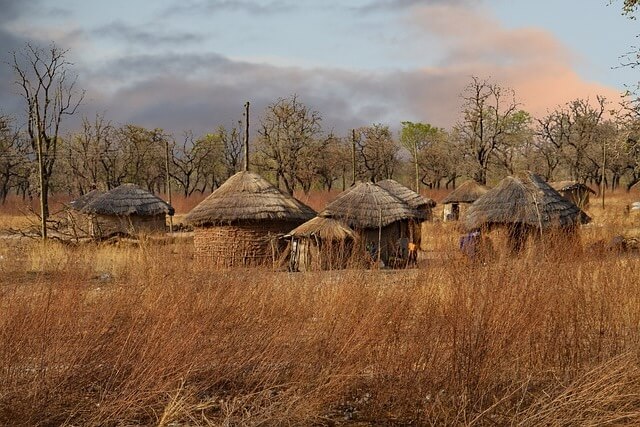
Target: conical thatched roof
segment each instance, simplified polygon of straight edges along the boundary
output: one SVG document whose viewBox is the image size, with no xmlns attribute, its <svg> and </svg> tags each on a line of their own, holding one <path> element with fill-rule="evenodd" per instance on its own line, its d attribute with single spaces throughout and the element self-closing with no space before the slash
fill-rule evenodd
<svg viewBox="0 0 640 427">
<path fill-rule="evenodd" d="M 566 227 L 581 223 L 588 223 L 591 219 L 574 204 L 564 198 L 538 175 L 528 172 L 518 177 L 509 176 L 505 178 L 494 188 L 490 190 L 473 203 L 469 208 L 465 217 L 465 226 L 468 230 L 472 230 L 493 225 L 523 224 L 538 228 L 545 229 L 552 227 Z"/>
<path fill-rule="evenodd" d="M 315 216 L 315 212 L 309 207 L 290 196 L 285 194 L 255 173 L 244 171 L 235 174 L 186 215 L 185 219 L 193 225 L 198 226 L 221 224 L 227 224 L 239 221 L 248 221 L 271 220 L 301 222 L 309 220 Z"/>
<path fill-rule="evenodd" d="M 436 206 L 436 202 L 429 198 L 424 197 L 414 191 L 392 179 L 388 179 L 377 182 L 378 185 L 405 202 L 411 207 L 415 209 L 419 209 L 424 207 L 428 207 L 432 208 Z"/>
<path fill-rule="evenodd" d="M 441 202 L 441 204 L 460 203 L 472 203 L 489 190 L 486 186 L 480 184 L 473 180 L 470 180 L 465 182 L 454 190 L 446 197 Z"/>
<path fill-rule="evenodd" d="M 331 218 L 320 217 L 318 216 L 308 221 L 291 231 L 288 235 L 290 237 L 315 237 L 325 241 L 339 241 L 356 238 L 356 233 L 350 228 L 339 221 Z"/>
<path fill-rule="evenodd" d="M 95 189 L 87 193 L 70 202 L 69 201 L 69 206 L 76 210 L 81 210 L 85 206 L 96 198 L 100 196 L 105 193 Z"/>
<path fill-rule="evenodd" d="M 84 206 L 80 211 L 84 213 L 112 216 L 153 216 L 165 214 L 174 215 L 174 208 L 164 201 L 151 193 L 134 184 L 123 184 L 95 198 Z"/>
<path fill-rule="evenodd" d="M 354 229 L 375 228 L 387 225 L 396 221 L 419 217 L 421 215 L 407 204 L 381 187 L 371 182 L 362 182 L 343 192 L 332 202 L 328 204 L 318 216 L 340 219 Z"/>
<path fill-rule="evenodd" d="M 549 182 L 549 185 L 557 191 L 565 191 L 582 190 L 590 192 L 593 194 L 596 194 L 596 192 L 588 186 L 584 184 L 574 181 L 558 181 L 556 182 Z"/>
</svg>

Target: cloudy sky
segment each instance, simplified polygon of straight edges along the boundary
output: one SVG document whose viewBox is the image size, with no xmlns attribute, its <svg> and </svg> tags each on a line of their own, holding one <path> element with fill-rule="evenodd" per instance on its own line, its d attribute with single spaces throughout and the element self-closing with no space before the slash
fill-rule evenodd
<svg viewBox="0 0 640 427">
<path fill-rule="evenodd" d="M 343 133 L 351 127 L 381 122 L 397 128 L 402 120 L 423 121 L 447 128 L 458 119 L 460 107 L 460 93 L 473 75 L 489 79 L 514 89 L 523 108 L 537 115 L 574 98 L 604 95 L 615 102 L 626 85 L 638 81 L 636 70 L 615 68 L 621 55 L 635 43 L 640 23 L 621 16 L 620 5 L 606 0 L 143 0 L 0 0 L 0 113 L 24 115 L 8 63 L 10 52 L 20 48 L 28 40 L 46 46 L 51 40 L 67 50 L 80 84 L 87 92 L 80 114 L 90 116 L 102 111 L 113 122 L 163 128 L 177 135 L 188 129 L 200 134 L 221 124 L 229 126 L 241 118 L 244 101 L 252 102 L 252 115 L 259 116 L 267 104 L 295 93 L 301 101 L 323 114 L 325 129 Z"/>
</svg>

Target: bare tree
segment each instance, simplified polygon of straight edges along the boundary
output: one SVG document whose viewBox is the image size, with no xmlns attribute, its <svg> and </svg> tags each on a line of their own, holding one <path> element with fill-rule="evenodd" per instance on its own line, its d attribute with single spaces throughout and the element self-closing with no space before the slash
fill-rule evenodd
<svg viewBox="0 0 640 427">
<path fill-rule="evenodd" d="M 21 182 L 28 181 L 29 175 L 29 143 L 18 129 L 14 127 L 11 118 L 4 116 L 0 116 L 0 203 L 4 204 L 11 189 L 19 186 Z"/>
<path fill-rule="evenodd" d="M 186 131 L 181 144 L 173 143 L 173 151 L 171 176 L 175 179 L 182 188 L 185 197 L 189 196 L 202 185 L 206 186 L 208 182 L 207 177 L 212 174 L 212 179 L 217 182 L 218 170 L 220 169 L 218 160 L 222 154 L 221 145 L 214 135 L 208 135 L 199 139 L 195 139 L 191 131 Z"/>
<path fill-rule="evenodd" d="M 512 123 L 512 118 L 518 107 L 513 90 L 499 86 L 486 80 L 482 80 L 477 77 L 473 77 L 471 82 L 462 93 L 463 103 L 463 118 L 456 126 L 457 133 L 461 138 L 472 164 L 474 179 L 482 184 L 486 184 L 487 174 L 492 157 L 505 141 Z"/>
<path fill-rule="evenodd" d="M 266 170 L 274 172 L 279 183 L 283 184 L 286 191 L 292 195 L 302 175 L 307 173 L 308 165 L 305 161 L 313 158 L 314 142 L 321 131 L 320 123 L 322 119 L 319 113 L 310 109 L 299 101 L 296 94 L 286 99 L 282 98 L 267 107 L 267 111 L 261 121 L 261 125 L 258 132 L 259 136 L 258 150 L 260 155 L 257 160 L 258 166 Z"/>
<path fill-rule="evenodd" d="M 53 43 L 46 49 L 27 43 L 24 49 L 20 52 L 14 52 L 12 65 L 16 76 L 16 84 L 20 87 L 22 96 L 26 102 L 28 118 L 28 132 L 33 150 L 37 153 L 39 178 L 41 226 L 41 234 L 43 239 L 47 239 L 47 227 L 46 223 L 49 211 L 48 200 L 50 179 L 56 162 L 60 127 L 63 117 L 75 114 L 76 110 L 83 99 L 85 92 L 76 90 L 77 76 L 70 76 L 67 71 L 72 64 L 65 59 L 68 51 L 59 48 Z"/>
<path fill-rule="evenodd" d="M 219 139 L 221 143 L 222 153 L 222 161 L 226 171 L 226 175 L 225 179 L 240 171 L 242 166 L 243 156 L 243 143 L 240 130 L 242 122 L 238 122 L 238 127 L 234 127 L 229 131 L 223 126 L 219 126 L 217 130 L 216 135 Z"/>
<path fill-rule="evenodd" d="M 96 114 L 93 120 L 83 117 L 82 130 L 63 141 L 63 158 L 72 176 L 74 186 L 77 192 L 83 194 L 101 182 L 107 181 L 109 176 L 114 173 L 115 166 L 107 160 L 111 158 L 106 150 L 115 150 L 115 155 L 119 155 L 119 150 L 109 146 L 113 138 L 114 128 L 101 114 Z"/>
<path fill-rule="evenodd" d="M 584 182 L 590 179 L 599 183 L 603 179 L 601 165 L 603 144 L 607 134 L 603 126 L 605 122 L 606 102 L 605 98 L 599 96 L 595 105 L 584 99 L 577 99 L 557 108 L 542 119 L 538 119 L 537 140 L 538 149 L 545 161 L 547 171 L 544 176 L 550 180 L 554 172 L 559 168 L 563 167 L 565 171 L 572 179 Z"/>
<path fill-rule="evenodd" d="M 393 139 L 389 127 L 381 124 L 374 124 L 371 126 L 360 128 L 356 130 L 356 141 L 357 155 L 360 162 L 360 166 L 364 167 L 364 174 L 373 182 L 384 179 L 392 178 L 398 163 L 397 155 L 400 148 Z"/>
</svg>

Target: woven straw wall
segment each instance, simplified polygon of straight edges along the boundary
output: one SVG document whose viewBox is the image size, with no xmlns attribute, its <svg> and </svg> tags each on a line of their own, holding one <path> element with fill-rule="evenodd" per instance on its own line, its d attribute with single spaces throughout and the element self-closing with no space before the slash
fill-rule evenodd
<svg viewBox="0 0 640 427">
<path fill-rule="evenodd" d="M 295 228 L 300 223 L 282 222 L 270 222 L 266 222 L 196 228 L 194 234 L 194 251 L 196 258 L 207 262 L 211 262 L 218 267 L 254 266 L 271 265 L 277 260 L 286 243 L 280 237 Z"/>
<path fill-rule="evenodd" d="M 346 268 L 350 262 L 356 262 L 352 259 L 354 255 L 354 245 L 351 240 L 343 241 L 334 241 L 318 242 L 311 238 L 299 238 L 298 243 L 297 253 L 292 255 L 292 260 L 291 264 L 292 269 L 303 272 L 308 271 L 337 270 Z"/>
</svg>

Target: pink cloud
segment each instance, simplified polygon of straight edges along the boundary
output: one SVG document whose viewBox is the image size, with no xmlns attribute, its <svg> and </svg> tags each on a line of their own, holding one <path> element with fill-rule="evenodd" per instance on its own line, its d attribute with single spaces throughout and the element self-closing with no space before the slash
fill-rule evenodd
<svg viewBox="0 0 640 427">
<path fill-rule="evenodd" d="M 544 115 L 546 111 L 576 98 L 593 98 L 597 95 L 603 95 L 613 101 L 618 99 L 620 93 L 618 89 L 595 82 L 587 81 L 576 72 L 576 65 L 582 59 L 548 32 L 538 28 L 507 28 L 484 9 L 442 4 L 421 7 L 411 15 L 410 22 L 443 46 L 446 54 L 436 68 L 440 74 L 447 75 L 453 81 L 464 75 L 469 76 L 489 77 L 499 84 L 513 88 L 523 107 L 535 116 Z"/>
</svg>

